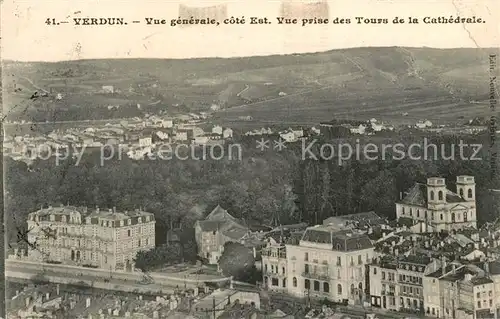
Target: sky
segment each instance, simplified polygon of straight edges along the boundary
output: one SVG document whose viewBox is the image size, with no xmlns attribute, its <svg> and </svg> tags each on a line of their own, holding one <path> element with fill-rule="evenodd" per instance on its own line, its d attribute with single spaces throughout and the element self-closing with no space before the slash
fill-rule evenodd
<svg viewBox="0 0 500 319">
<path fill-rule="evenodd" d="M 315 52 L 343 48 L 375 46 L 397 46 L 447 48 L 470 47 L 500 47 L 500 1 L 496 0 L 382 0 L 328 1 L 330 18 L 351 18 L 351 24 L 337 25 L 331 23 L 325 26 L 278 25 L 276 19 L 280 14 L 281 1 L 269 0 L 205 0 L 171 1 L 149 0 L 44 0 L 2 0 L 1 11 L 2 59 L 25 61 L 51 61 L 108 58 L 175 58 L 228 57 Z M 181 28 L 168 25 L 147 26 L 144 22 L 147 17 L 171 20 L 178 17 L 180 3 L 190 7 L 199 7 L 225 3 L 229 17 L 246 17 L 246 25 L 194 26 Z M 407 19 L 411 16 L 416 18 L 450 16 L 481 17 L 486 23 L 474 24 L 391 24 L 355 24 L 354 17 L 388 18 L 390 22 L 396 17 Z M 71 19 L 79 17 L 123 17 L 126 21 L 141 20 L 140 24 L 129 24 L 125 26 L 74 26 Z M 249 25 L 248 21 L 250 16 L 270 18 L 272 25 Z M 44 24 L 47 18 L 71 22 L 57 26 Z"/>
</svg>

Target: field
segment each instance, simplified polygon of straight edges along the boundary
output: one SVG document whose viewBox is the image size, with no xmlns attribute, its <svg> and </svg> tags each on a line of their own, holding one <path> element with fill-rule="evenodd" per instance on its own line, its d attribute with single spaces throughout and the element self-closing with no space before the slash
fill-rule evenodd
<svg viewBox="0 0 500 319">
<path fill-rule="evenodd" d="M 436 123 L 462 122 L 467 118 L 492 115 L 487 102 L 489 92 L 488 49 L 458 49 L 394 48 L 358 48 L 307 54 L 223 59 L 218 58 L 177 60 L 161 59 L 90 60 L 50 63 L 30 63 L 4 62 L 4 111 L 8 120 L 49 121 L 81 120 L 138 116 L 148 113 L 180 113 L 206 111 L 212 108 L 218 110 L 214 117 L 222 123 L 234 123 L 242 116 L 251 116 L 256 124 L 277 123 L 315 123 L 336 118 L 376 118 L 411 125 L 417 120 L 428 119 Z M 48 96 L 31 99 L 33 92 L 47 92 Z M 103 86 L 113 86 L 114 94 L 103 93 Z M 55 99 L 60 92 L 62 99 Z"/>
</svg>

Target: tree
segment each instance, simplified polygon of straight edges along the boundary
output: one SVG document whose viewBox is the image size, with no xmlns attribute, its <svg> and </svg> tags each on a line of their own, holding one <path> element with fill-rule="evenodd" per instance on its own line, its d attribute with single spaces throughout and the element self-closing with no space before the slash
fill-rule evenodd
<svg viewBox="0 0 500 319">
<path fill-rule="evenodd" d="M 219 265 L 222 271 L 225 276 L 233 276 L 234 280 L 254 283 L 258 277 L 255 265 L 255 260 L 252 249 L 245 246 L 239 243 L 227 242 L 224 246 L 224 251 L 219 261 Z"/>
</svg>

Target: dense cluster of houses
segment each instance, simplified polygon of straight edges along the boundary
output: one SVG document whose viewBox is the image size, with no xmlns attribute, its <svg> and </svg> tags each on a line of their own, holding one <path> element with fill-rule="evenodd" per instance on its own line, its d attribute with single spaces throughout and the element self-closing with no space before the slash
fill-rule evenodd
<svg viewBox="0 0 500 319">
<path fill-rule="evenodd" d="M 492 318 L 500 312 L 500 219 L 477 228 L 477 219 L 474 176 L 457 176 L 455 190 L 448 189 L 441 178 L 429 178 L 425 184 L 415 184 L 396 204 L 396 220 L 390 221 L 373 212 L 331 217 L 325 220 L 322 225 L 308 226 L 304 224 L 284 225 L 263 231 L 255 231 L 220 207 L 216 208 L 206 219 L 196 222 L 196 232 L 199 254 L 211 263 L 216 263 L 223 252 L 224 244 L 229 241 L 242 243 L 254 248 L 255 255 L 260 255 L 263 286 L 272 291 L 302 298 L 328 299 L 333 302 L 366 305 L 388 311 L 399 311 L 439 318 Z"/>
<path fill-rule="evenodd" d="M 117 121 L 100 126 L 96 125 L 84 128 L 69 128 L 65 130 L 57 130 L 45 135 L 6 136 L 3 146 L 4 154 L 14 159 L 30 163 L 37 158 L 45 158 L 55 156 L 72 149 L 91 148 L 102 148 L 107 145 L 118 148 L 132 158 L 137 159 L 143 159 L 147 154 L 151 154 L 158 145 L 175 143 L 180 144 L 199 145 L 220 144 L 233 137 L 233 129 L 216 125 L 210 125 L 205 122 L 203 116 L 195 115 L 176 118 L 164 117 L 153 115 L 142 119 L 136 118 L 129 120 Z"/>
</svg>

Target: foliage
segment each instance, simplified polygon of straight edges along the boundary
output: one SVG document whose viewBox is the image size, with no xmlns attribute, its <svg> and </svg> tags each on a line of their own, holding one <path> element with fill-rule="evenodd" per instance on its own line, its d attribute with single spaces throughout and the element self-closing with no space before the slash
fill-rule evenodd
<svg viewBox="0 0 500 319">
<path fill-rule="evenodd" d="M 472 175 L 476 177 L 477 206 L 481 222 L 493 220 L 500 213 L 497 196 L 487 190 L 500 187 L 499 179 L 490 173 L 489 162 L 490 158 L 485 146 L 482 161 L 459 160 L 397 160 L 389 157 L 384 160 L 351 159 L 339 165 L 336 158 L 329 161 L 313 160 L 302 160 L 300 143 L 288 145 L 284 152 L 268 152 L 262 153 L 255 149 L 255 140 L 244 141 L 241 160 L 158 160 L 135 161 L 123 156 L 121 160 L 116 157 L 100 166 L 100 152 L 87 149 L 78 166 L 75 160 L 65 160 L 56 166 L 53 160 L 37 160 L 29 170 L 25 163 L 13 161 L 10 157 L 5 159 L 5 205 L 8 230 L 24 226 L 28 214 L 43 206 L 63 204 L 106 208 L 115 207 L 119 210 L 131 210 L 138 208 L 154 213 L 157 221 L 157 229 L 167 229 L 172 220 L 184 228 L 192 227 L 195 221 L 203 217 L 203 213 L 192 209 L 196 205 L 212 208 L 219 204 L 236 217 L 264 225 L 270 225 L 278 221 L 283 224 L 302 221 L 313 224 L 333 215 L 341 215 L 372 210 L 385 217 L 394 217 L 394 202 L 416 182 L 425 182 L 426 177 L 439 175 L 445 178 L 452 190 L 456 175 Z M 469 144 L 487 144 L 487 136 L 470 138 L 435 136 L 428 141 L 438 145 L 457 145 L 460 139 Z M 424 136 L 370 137 L 370 142 L 390 144 L 401 143 L 406 145 L 417 142 L 421 143 Z M 318 143 L 349 143 L 356 146 L 356 138 L 344 138 L 337 140 L 323 140 Z M 184 247 L 186 261 L 190 260 L 195 248 L 194 242 Z M 163 244 L 167 234 L 157 233 L 157 244 Z M 16 232 L 9 232 L 10 240 L 16 240 Z M 175 260 L 177 254 L 172 254 L 171 259 Z"/>
<path fill-rule="evenodd" d="M 255 266 L 255 260 L 252 249 L 238 243 L 228 242 L 224 246 L 224 251 L 219 261 L 219 265 L 222 271 L 225 276 L 233 276 L 233 280 L 254 283 L 260 278 L 260 277 Z"/>
</svg>

